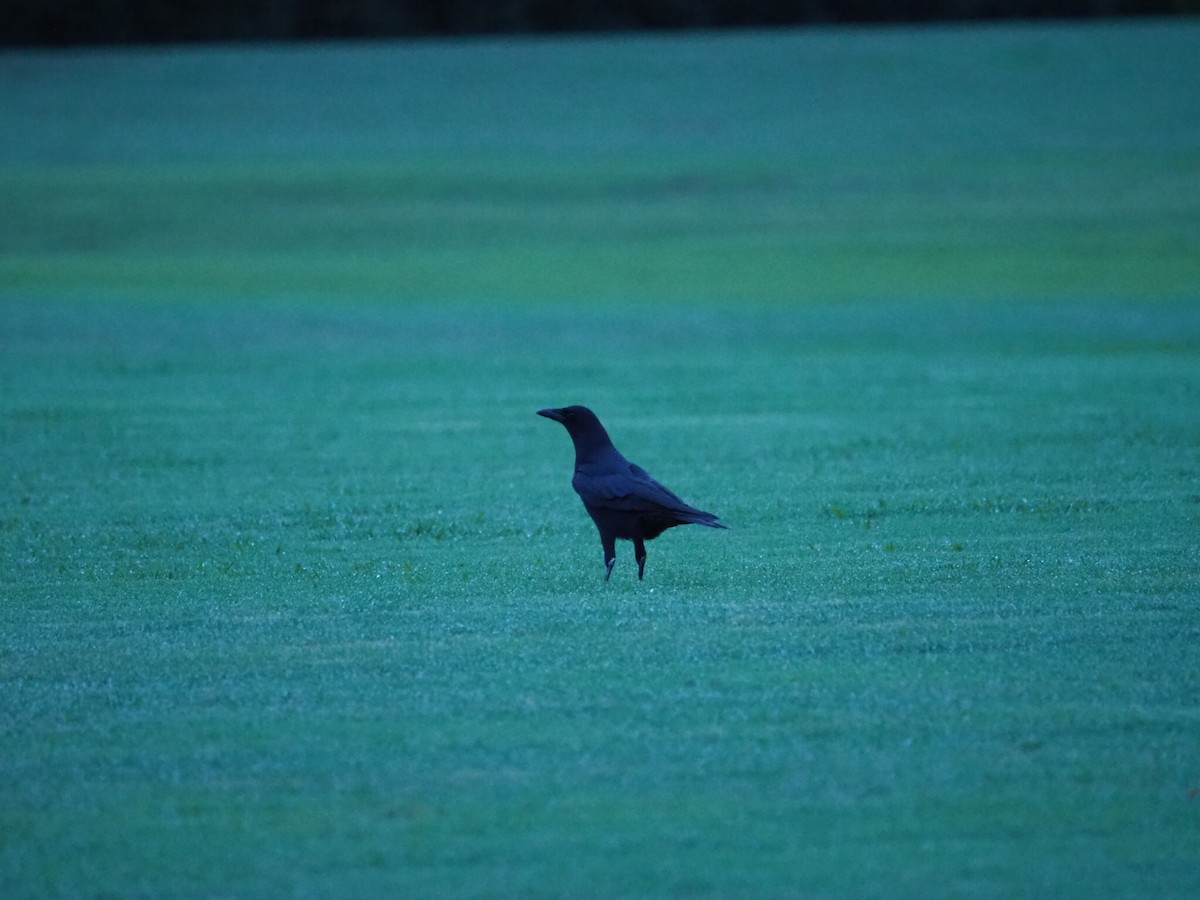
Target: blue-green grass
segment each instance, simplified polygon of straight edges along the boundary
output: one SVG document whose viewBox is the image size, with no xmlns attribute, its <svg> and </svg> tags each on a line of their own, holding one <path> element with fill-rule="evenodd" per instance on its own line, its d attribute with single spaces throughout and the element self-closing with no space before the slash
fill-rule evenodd
<svg viewBox="0 0 1200 900">
<path fill-rule="evenodd" d="M 1200 570 L 1200 407 L 1200 83 L 1191 77 L 1200 30 L 1186 23 L 766 33 L 708 37 L 6 54 L 0 57 L 0 446 L 5 470 L 0 495 L 0 892 L 7 896 L 1193 896 L 1200 887 Z M 533 410 L 568 401 L 592 404 L 626 453 L 733 530 L 676 529 L 653 543 L 642 583 L 626 546 L 607 585 L 596 534 L 570 489 L 570 441 Z"/>
</svg>

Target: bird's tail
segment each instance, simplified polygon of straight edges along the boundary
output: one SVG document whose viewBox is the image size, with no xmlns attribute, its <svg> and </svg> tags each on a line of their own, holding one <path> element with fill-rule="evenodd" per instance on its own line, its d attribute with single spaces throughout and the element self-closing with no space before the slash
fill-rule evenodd
<svg viewBox="0 0 1200 900">
<path fill-rule="evenodd" d="M 720 522 L 717 515 L 697 509 L 691 508 L 679 516 L 682 521 L 687 524 L 695 524 L 720 529 L 728 529 L 728 526 Z"/>
</svg>

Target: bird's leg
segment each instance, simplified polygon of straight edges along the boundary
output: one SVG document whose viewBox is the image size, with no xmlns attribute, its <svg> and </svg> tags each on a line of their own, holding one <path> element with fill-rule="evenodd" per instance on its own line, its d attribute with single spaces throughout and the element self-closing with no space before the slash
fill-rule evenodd
<svg viewBox="0 0 1200 900">
<path fill-rule="evenodd" d="M 638 564 L 638 575 L 640 581 L 643 577 L 647 556 L 644 542 L 640 537 L 633 540 L 635 552 L 635 556 Z"/>
<path fill-rule="evenodd" d="M 605 582 L 609 581 L 616 561 L 615 557 L 607 559 L 605 563 L 606 569 Z"/>
<path fill-rule="evenodd" d="M 605 534 L 602 531 L 601 536 L 606 568 L 605 582 L 609 581 L 613 569 L 615 565 L 616 559 L 615 545 L 616 539 L 614 535 Z"/>
</svg>

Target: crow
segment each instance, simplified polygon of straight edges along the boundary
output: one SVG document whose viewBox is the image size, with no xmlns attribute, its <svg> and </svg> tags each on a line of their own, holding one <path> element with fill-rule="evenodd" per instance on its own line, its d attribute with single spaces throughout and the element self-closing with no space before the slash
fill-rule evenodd
<svg viewBox="0 0 1200 900">
<path fill-rule="evenodd" d="M 658 482 L 639 466 L 630 462 L 616 449 L 603 425 L 591 410 L 582 406 L 540 409 L 537 414 L 564 424 L 573 442 L 576 456 L 572 485 L 599 530 L 606 567 L 605 581 L 609 580 L 616 560 L 615 543 L 618 538 L 633 541 L 639 579 L 643 579 L 646 561 L 645 541 L 654 539 L 668 528 L 685 524 L 695 524 L 724 529 L 716 515 L 692 507 Z"/>
</svg>

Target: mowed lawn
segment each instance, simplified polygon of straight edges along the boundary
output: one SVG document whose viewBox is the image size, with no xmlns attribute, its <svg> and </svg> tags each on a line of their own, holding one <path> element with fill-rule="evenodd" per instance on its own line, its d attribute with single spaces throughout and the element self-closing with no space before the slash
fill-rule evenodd
<svg viewBox="0 0 1200 900">
<path fill-rule="evenodd" d="M 1196 896 L 1200 889 L 1200 85 L 1200 25 L 1167 21 L 1113 25 L 809 31 L 613 38 L 3 53 L 0 73 L 0 893 L 4 896 L 411 897 Z M 626 544 L 606 585 L 598 536 L 572 491 L 570 439 L 534 410 L 573 402 L 593 406 L 625 453 L 732 530 L 675 529 L 651 544 L 644 582 Z"/>
</svg>

